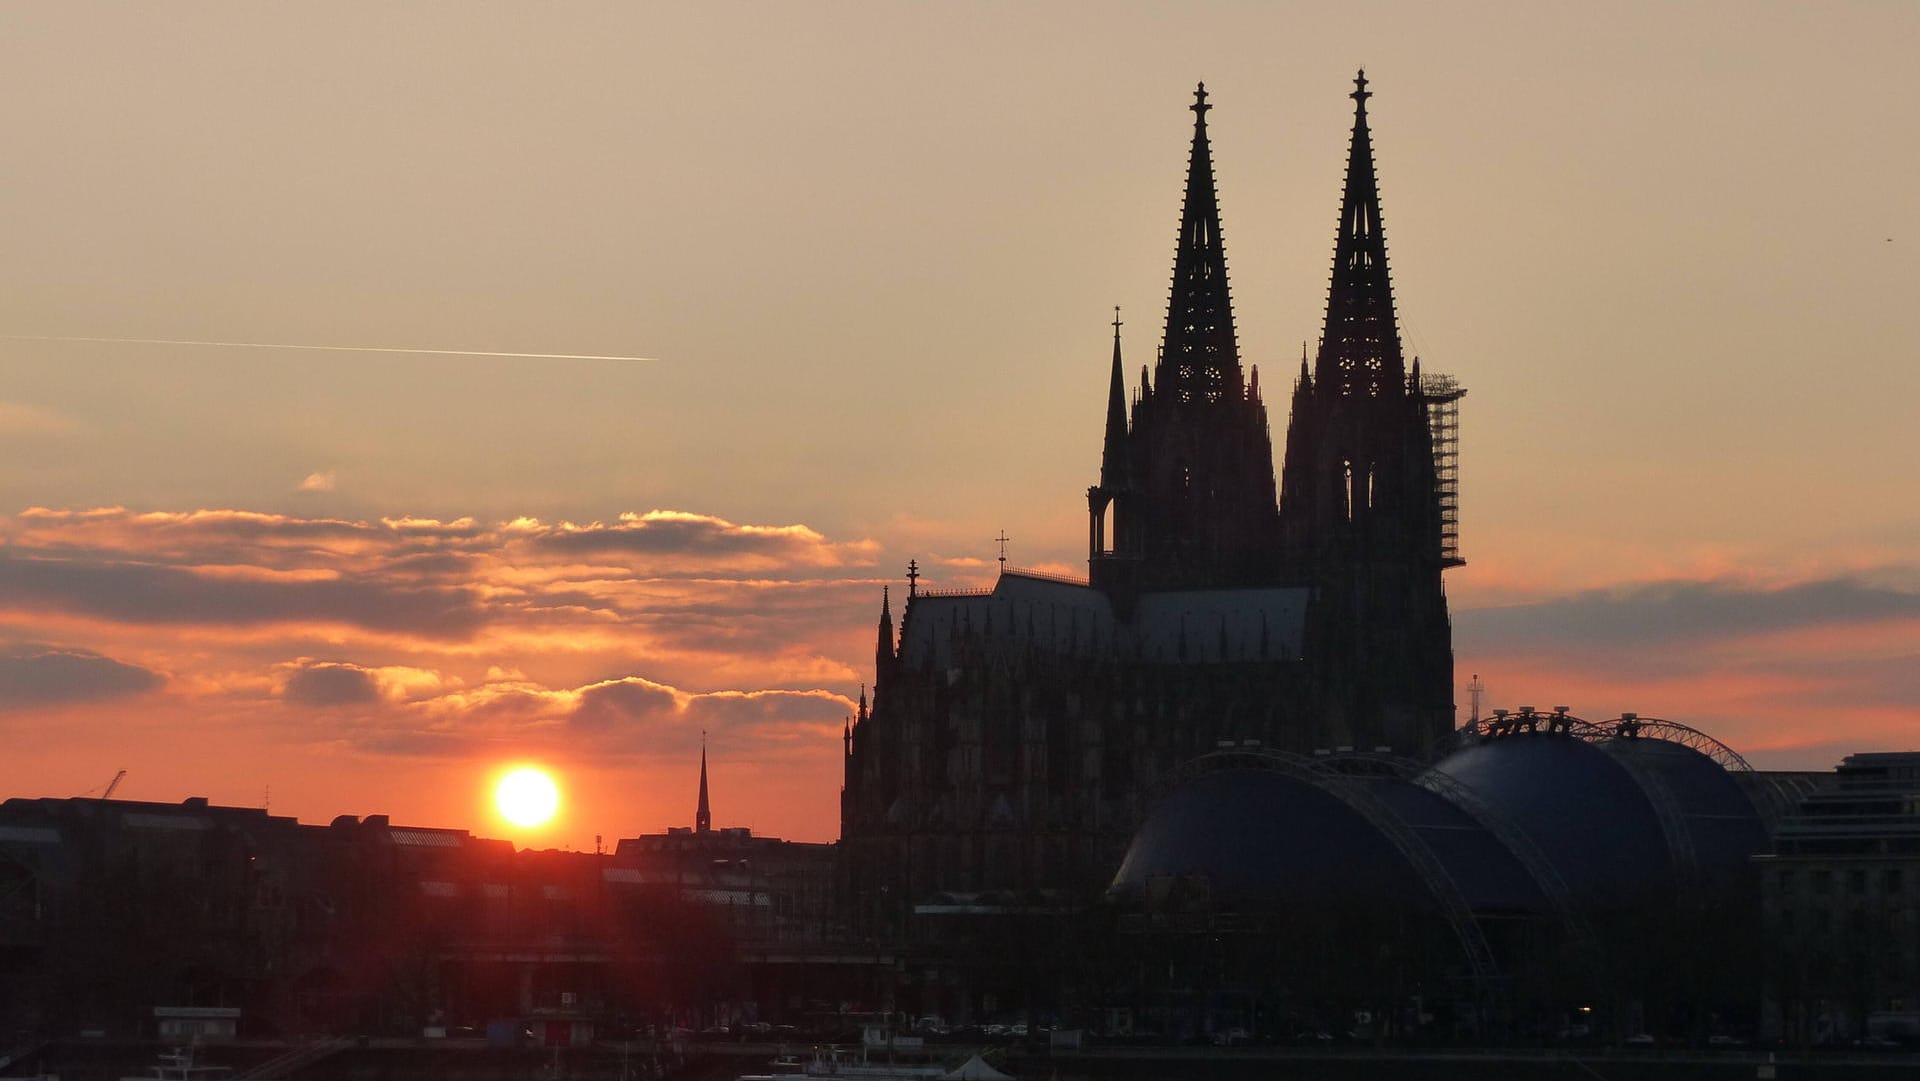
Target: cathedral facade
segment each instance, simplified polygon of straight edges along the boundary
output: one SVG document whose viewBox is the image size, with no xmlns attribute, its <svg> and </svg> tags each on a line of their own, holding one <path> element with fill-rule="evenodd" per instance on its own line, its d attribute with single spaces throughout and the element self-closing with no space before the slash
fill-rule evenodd
<svg viewBox="0 0 1920 1081">
<path fill-rule="evenodd" d="M 871 941 L 908 945 L 931 916 L 1072 910 L 1101 895 L 1153 800 L 1180 764 L 1226 744 L 1287 750 L 1384 749 L 1418 759 L 1453 728 L 1451 632 L 1441 573 L 1455 562 L 1448 471 L 1436 466 L 1439 406 L 1459 393 L 1404 362 L 1394 313 L 1362 76 L 1355 81 L 1355 116 L 1324 329 L 1312 364 L 1304 354 L 1291 393 L 1284 465 L 1277 475 L 1258 367 L 1243 368 L 1234 324 L 1207 126 L 1207 91 L 1199 88 L 1171 295 L 1159 356 L 1129 397 L 1117 319 L 1097 482 L 1088 489 L 1089 576 L 1084 582 L 1005 570 L 990 591 L 922 591 L 911 577 L 896 626 L 891 596 L 882 599 L 873 690 L 846 732 L 842 831 L 851 931 Z"/>
</svg>

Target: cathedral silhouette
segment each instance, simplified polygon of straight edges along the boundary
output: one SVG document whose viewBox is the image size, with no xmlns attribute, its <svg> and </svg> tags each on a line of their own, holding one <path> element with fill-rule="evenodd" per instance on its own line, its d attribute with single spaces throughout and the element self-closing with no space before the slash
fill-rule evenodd
<svg viewBox="0 0 1920 1081">
<path fill-rule="evenodd" d="M 1004 569 L 991 591 L 923 591 L 911 572 L 897 630 L 885 595 L 879 620 L 873 692 L 846 730 L 842 830 L 851 932 L 872 942 L 909 942 L 921 916 L 1086 904 L 1106 889 L 1145 813 L 1182 763 L 1227 744 L 1299 752 L 1381 749 L 1420 759 L 1454 727 L 1451 631 L 1441 573 L 1458 562 L 1452 442 L 1457 385 L 1405 363 L 1394 313 L 1362 73 L 1353 92 L 1355 115 L 1326 313 L 1316 358 L 1301 357 L 1278 484 L 1258 367 L 1243 368 L 1234 323 L 1207 125 L 1208 91 L 1196 89 L 1191 156 L 1160 354 L 1129 397 L 1116 317 L 1098 481 L 1088 489 L 1089 575 L 1085 582 Z"/>
</svg>

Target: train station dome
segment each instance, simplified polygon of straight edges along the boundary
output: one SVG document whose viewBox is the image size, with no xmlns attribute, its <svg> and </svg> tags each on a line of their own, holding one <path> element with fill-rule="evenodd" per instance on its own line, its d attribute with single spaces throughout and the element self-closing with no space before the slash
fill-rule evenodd
<svg viewBox="0 0 1920 1081">
<path fill-rule="evenodd" d="M 1111 889 L 1116 896 L 1138 896 L 1157 879 L 1204 879 L 1216 906 L 1238 909 L 1276 903 L 1322 903 L 1384 896 L 1419 885 L 1411 867 L 1383 834 L 1367 818 L 1309 772 L 1262 768 L 1253 761 L 1204 772 L 1181 785 L 1158 805 L 1136 833 Z"/>
<path fill-rule="evenodd" d="M 1575 904 L 1588 910 L 1655 901 L 1739 871 L 1766 843 L 1766 828 L 1755 806 L 1727 767 L 1704 750 L 1720 746 L 1702 738 L 1702 747 L 1629 728 L 1632 736 L 1588 726 L 1575 733 L 1523 731 L 1468 743 L 1430 768 L 1466 788 L 1489 812 L 1520 831 L 1549 862 Z"/>
<path fill-rule="evenodd" d="M 1475 965 L 1490 966 L 1513 921 L 1559 923 L 1571 934 L 1589 917 L 1624 908 L 1666 905 L 1688 894 L 1702 898 L 1734 881 L 1768 842 L 1765 820 L 1742 780 L 1750 771 L 1737 754 L 1687 726 L 1632 718 L 1597 726 L 1559 713 L 1545 730 L 1530 713 L 1520 722 L 1460 734 L 1455 748 L 1429 767 L 1384 755 L 1302 756 L 1260 750 L 1222 750 L 1185 764 L 1136 834 L 1108 894 L 1124 911 L 1203 901 L 1212 913 L 1278 913 L 1298 906 L 1444 915 Z"/>
</svg>

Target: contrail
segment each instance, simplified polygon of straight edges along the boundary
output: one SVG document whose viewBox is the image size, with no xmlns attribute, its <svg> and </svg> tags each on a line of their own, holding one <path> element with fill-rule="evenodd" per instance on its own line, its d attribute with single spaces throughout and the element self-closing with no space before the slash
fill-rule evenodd
<svg viewBox="0 0 1920 1081">
<path fill-rule="evenodd" d="M 509 358 L 647 362 L 658 360 L 652 357 L 617 355 L 559 354 L 446 349 L 435 349 L 309 344 L 70 336 L 36 336 L 1 334 L 0 339 L 22 341 L 157 345 L 282 350 Z"/>
</svg>

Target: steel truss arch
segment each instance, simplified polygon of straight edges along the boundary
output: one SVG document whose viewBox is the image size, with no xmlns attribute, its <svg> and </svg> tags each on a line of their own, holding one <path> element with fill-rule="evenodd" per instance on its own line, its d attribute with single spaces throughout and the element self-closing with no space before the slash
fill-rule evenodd
<svg viewBox="0 0 1920 1081">
<path fill-rule="evenodd" d="M 1492 835 L 1518 859 L 1546 897 L 1555 915 L 1583 957 L 1597 961 L 1600 954 L 1597 938 L 1588 922 L 1573 903 L 1570 892 L 1561 875 L 1528 834 L 1488 807 L 1472 789 L 1448 775 L 1435 770 L 1427 770 L 1407 780 L 1432 792 L 1456 806 Z"/>
<path fill-rule="evenodd" d="M 1680 744 L 1707 756 L 1730 773 L 1753 773 L 1752 767 L 1743 757 L 1722 742 L 1699 730 L 1679 722 L 1624 713 L 1619 717 L 1593 726 L 1616 738 L 1657 738 Z"/>
<path fill-rule="evenodd" d="M 1363 783 L 1308 758 L 1283 751 L 1259 749 L 1220 749 L 1183 762 L 1167 775 L 1165 793 L 1180 784 L 1208 774 L 1237 770 L 1270 772 L 1310 784 L 1334 796 L 1380 832 L 1410 864 L 1438 902 L 1467 959 L 1476 982 L 1485 982 L 1498 974 L 1495 958 L 1465 896 L 1443 863 L 1425 842 Z"/>
<path fill-rule="evenodd" d="M 1589 721 L 1558 707 L 1550 713 L 1525 708 L 1516 711 L 1496 710 L 1493 717 L 1475 721 L 1440 738 L 1434 745 L 1435 760 L 1447 753 L 1485 740 L 1523 734 L 1565 734 L 1595 742 L 1617 739 L 1655 738 L 1679 744 L 1707 756 L 1730 773 L 1754 773 L 1752 767 L 1739 753 L 1707 733 L 1680 722 L 1625 713 L 1603 721 Z"/>
<path fill-rule="evenodd" d="M 1517 858 L 1552 907 L 1554 914 L 1582 956 L 1592 961 L 1599 958 L 1598 941 L 1589 923 L 1572 902 L 1571 894 L 1561 875 L 1529 835 L 1489 807 L 1473 789 L 1444 773 L 1402 755 L 1349 752 L 1313 759 L 1315 763 L 1351 776 L 1388 776 L 1424 788 L 1456 807 L 1496 839 Z"/>
<path fill-rule="evenodd" d="M 1701 731 L 1683 723 L 1628 713 L 1600 722 L 1587 721 L 1559 707 L 1549 714 L 1526 708 L 1515 711 L 1498 710 L 1476 730 L 1473 723 L 1457 731 L 1440 745 L 1449 751 L 1489 740 L 1562 735 L 1596 744 L 1625 743 L 1641 739 L 1655 739 L 1678 744 L 1703 755 L 1732 775 L 1753 774 L 1752 766 L 1730 747 Z M 1636 764 L 1629 756 L 1614 756 L 1650 803 L 1677 871 L 1685 878 L 1699 873 L 1698 857 L 1685 816 L 1664 779 Z M 1756 798 L 1742 786 L 1750 804 Z M 1756 805 L 1754 810 L 1764 816 L 1766 810 Z"/>
</svg>

